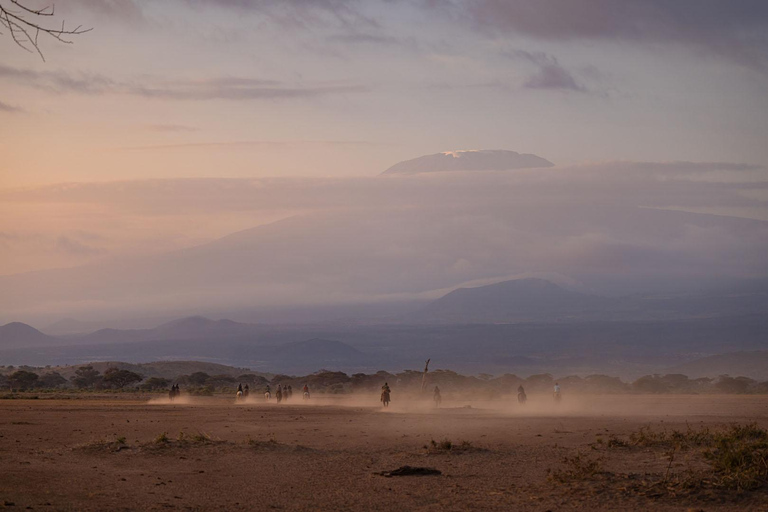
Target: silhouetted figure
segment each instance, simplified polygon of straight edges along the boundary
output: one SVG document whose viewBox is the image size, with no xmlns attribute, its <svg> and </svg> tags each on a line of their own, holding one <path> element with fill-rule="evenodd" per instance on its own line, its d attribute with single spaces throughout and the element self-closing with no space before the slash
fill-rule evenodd
<svg viewBox="0 0 768 512">
<path fill-rule="evenodd" d="M 282 400 L 283 395 L 282 394 L 281 386 L 278 385 L 275 394 L 275 396 L 277 403 L 280 403 Z"/>
<path fill-rule="evenodd" d="M 436 407 L 440 407 L 442 399 L 440 390 L 438 386 L 435 386 L 433 393 L 433 398 Z"/>
<path fill-rule="evenodd" d="M 391 400 L 390 401 L 391 395 L 390 397 L 391 390 L 387 383 L 385 381 L 385 383 L 382 387 L 381 397 L 381 401 L 384 407 L 388 407 L 389 404 Z"/>
</svg>

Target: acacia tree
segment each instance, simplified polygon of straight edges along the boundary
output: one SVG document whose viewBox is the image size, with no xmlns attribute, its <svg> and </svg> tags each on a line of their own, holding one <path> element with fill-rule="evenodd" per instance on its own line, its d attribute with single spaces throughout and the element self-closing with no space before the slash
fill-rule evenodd
<svg viewBox="0 0 768 512">
<path fill-rule="evenodd" d="M 114 367 L 110 367 L 105 372 L 103 376 L 103 381 L 110 386 L 122 389 L 123 388 L 129 385 L 143 380 L 143 376 L 128 370 L 121 369 Z"/>
<path fill-rule="evenodd" d="M 37 382 L 37 386 L 45 388 L 56 388 L 63 385 L 68 381 L 57 372 L 50 372 L 48 373 L 42 374 Z"/>
<path fill-rule="evenodd" d="M 41 58 L 45 60 L 38 43 L 41 34 L 49 36 L 62 43 L 71 44 L 70 37 L 90 31 L 92 28 L 84 28 L 80 25 L 73 28 L 67 28 L 63 19 L 60 25 L 56 19 L 54 6 L 53 4 L 40 8 L 30 7 L 30 3 L 26 0 L 0 0 L 0 30 L 0 35 L 7 33 L 18 46 L 27 51 L 32 53 L 36 52 Z"/>
<path fill-rule="evenodd" d="M 20 389 L 27 389 L 33 387 L 37 381 L 39 377 L 38 375 L 32 372 L 23 370 L 18 370 L 9 376 L 9 380 L 11 389 L 15 388 Z"/>
<path fill-rule="evenodd" d="M 84 388 L 92 386 L 101 380 L 102 378 L 99 371 L 94 369 L 91 365 L 78 368 L 75 372 L 75 376 L 70 379 L 77 388 Z"/>
</svg>

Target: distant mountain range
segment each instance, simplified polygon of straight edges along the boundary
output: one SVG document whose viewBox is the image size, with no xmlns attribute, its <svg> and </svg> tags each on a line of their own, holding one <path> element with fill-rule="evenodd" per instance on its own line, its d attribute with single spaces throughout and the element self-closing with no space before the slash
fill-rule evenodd
<svg viewBox="0 0 768 512">
<path fill-rule="evenodd" d="M 768 349 L 764 333 L 768 327 L 768 293 L 751 281 L 748 286 L 677 296 L 664 295 L 611 298 L 575 291 L 542 279 L 528 277 L 479 287 L 457 289 L 411 313 L 379 323 L 335 322 L 309 324 L 254 324 L 194 316 L 171 321 L 150 329 L 101 329 L 85 335 L 49 336 L 25 324 L 16 322 L 0 327 L 0 364 L 76 364 L 88 361 L 125 361 L 129 363 L 163 360 L 195 360 L 253 368 L 261 372 L 308 373 L 322 369 L 352 371 L 412 368 L 428 357 L 447 368 L 468 371 L 533 373 L 537 372 L 641 374 L 687 363 L 700 357 L 737 350 L 748 351 Z M 706 361 L 703 368 L 680 368 L 680 373 L 695 375 L 710 373 Z M 741 368 L 732 373 L 750 376 L 760 372 Z"/>
<path fill-rule="evenodd" d="M 428 155 L 397 163 L 383 172 L 384 175 L 401 174 L 411 175 L 425 173 L 452 171 L 499 171 L 528 168 L 539 168 L 554 167 L 553 163 L 545 159 L 532 154 L 522 154 L 507 150 L 458 150 Z"/>
<path fill-rule="evenodd" d="M 534 321 L 559 321 L 582 317 L 586 313 L 601 312 L 605 314 L 615 309 L 615 300 L 586 294 L 568 290 L 547 280 L 534 278 L 507 281 L 490 285 L 473 288 L 460 288 L 429 304 L 408 318 L 413 321 L 422 322 L 457 323 L 504 323 Z"/>
<path fill-rule="evenodd" d="M 529 278 L 508 281 L 474 288 L 459 288 L 406 317 L 408 323 L 441 323 L 446 324 L 593 321 L 626 321 L 721 317 L 758 314 L 768 311 L 768 281 L 759 287 L 755 281 L 745 288 L 674 295 L 644 295 L 620 297 L 609 297 L 587 294 L 570 290 L 543 279 Z"/>
<path fill-rule="evenodd" d="M 44 326 L 40 330 L 46 334 L 54 336 L 71 335 L 76 335 L 94 332 L 100 329 L 110 328 L 117 329 L 149 329 L 170 321 L 174 319 L 173 317 L 159 317 L 155 318 L 137 318 L 107 319 L 96 321 L 84 321 L 73 318 L 64 318 L 50 324 Z"/>
<path fill-rule="evenodd" d="M 292 342 L 307 332 L 294 333 L 292 328 L 281 330 L 271 326 L 267 327 L 224 320 L 216 321 L 201 317 L 188 317 L 162 325 L 154 329 L 132 330 L 102 329 L 86 335 L 54 337 L 46 335 L 26 324 L 14 323 L 0 327 L 0 364 L 76 364 L 88 361 L 100 361 L 99 367 L 108 367 L 111 361 L 119 360 L 138 363 L 143 361 L 168 359 L 177 360 L 190 359 L 211 362 L 221 361 L 230 364 L 241 363 L 268 372 L 272 371 L 311 372 L 320 369 L 365 368 L 375 363 L 369 356 L 347 344 L 336 340 L 316 338 Z M 154 374 L 144 372 L 148 377 Z"/>
<path fill-rule="evenodd" d="M 207 340 L 255 337 L 259 326 L 252 324 L 240 323 L 229 320 L 213 320 L 200 316 L 193 316 L 172 321 L 151 329 L 101 329 L 85 335 L 74 335 L 66 337 L 70 344 L 88 344 L 119 343 L 164 340 Z"/>
</svg>

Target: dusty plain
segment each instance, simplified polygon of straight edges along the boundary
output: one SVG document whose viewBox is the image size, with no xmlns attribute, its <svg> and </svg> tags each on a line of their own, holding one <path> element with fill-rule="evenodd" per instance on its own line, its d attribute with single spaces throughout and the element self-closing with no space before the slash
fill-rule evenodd
<svg viewBox="0 0 768 512">
<path fill-rule="evenodd" d="M 669 453 L 668 449 L 637 446 L 608 447 L 612 438 L 624 441 L 645 426 L 659 432 L 752 423 L 768 428 L 768 395 L 633 395 L 565 396 L 559 405 L 546 395 L 532 395 L 522 407 L 511 398 L 495 401 L 472 401 L 446 396 L 439 410 L 428 400 L 399 396 L 395 389 L 389 409 L 380 408 L 377 395 L 321 396 L 279 404 L 252 396 L 244 403 L 227 396 L 181 398 L 172 403 L 160 395 L 40 395 L 39 399 L 0 400 L 0 507 L 16 510 L 548 510 L 768 510 L 768 493 L 764 490 L 737 492 L 705 485 L 671 485 L 692 474 L 705 475 L 710 470 L 698 450 Z M 377 474 L 407 465 L 434 468 L 442 475 L 387 477 Z M 581 456 L 581 468 L 596 460 L 586 478 L 564 459 Z M 439 446 L 444 439 L 454 443 L 450 451 Z"/>
</svg>

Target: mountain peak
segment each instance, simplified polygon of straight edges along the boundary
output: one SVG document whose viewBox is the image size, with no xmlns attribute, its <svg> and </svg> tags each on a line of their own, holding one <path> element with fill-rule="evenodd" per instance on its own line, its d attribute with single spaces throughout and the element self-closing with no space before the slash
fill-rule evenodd
<svg viewBox="0 0 768 512">
<path fill-rule="evenodd" d="M 504 150 L 454 150 L 420 157 L 400 162 L 385 170 L 382 174 L 404 174 L 409 175 L 434 172 L 455 171 L 502 171 L 516 169 L 553 167 L 553 163 L 545 159 L 532 154 L 521 154 L 514 151 Z"/>
<path fill-rule="evenodd" d="M 24 347 L 34 345 L 56 344 L 56 338 L 47 335 L 27 324 L 20 322 L 12 322 L 7 324 L 0 326 L 0 348 Z"/>
</svg>

